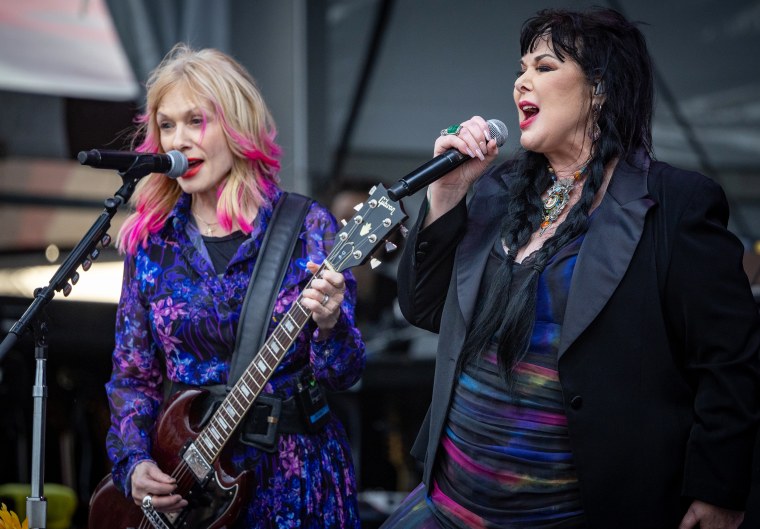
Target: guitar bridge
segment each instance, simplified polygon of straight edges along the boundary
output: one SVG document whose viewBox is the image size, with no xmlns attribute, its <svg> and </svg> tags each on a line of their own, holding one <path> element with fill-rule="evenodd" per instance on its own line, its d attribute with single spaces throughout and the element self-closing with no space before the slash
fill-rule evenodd
<svg viewBox="0 0 760 529">
<path fill-rule="evenodd" d="M 204 483 L 213 470 L 212 466 L 207 462 L 196 447 L 194 443 L 191 443 L 183 453 L 182 458 L 193 473 L 199 483 Z"/>
<path fill-rule="evenodd" d="M 163 519 L 159 513 L 153 509 L 147 509 L 143 508 L 143 512 L 145 517 L 149 522 L 155 529 L 173 529 Z"/>
</svg>

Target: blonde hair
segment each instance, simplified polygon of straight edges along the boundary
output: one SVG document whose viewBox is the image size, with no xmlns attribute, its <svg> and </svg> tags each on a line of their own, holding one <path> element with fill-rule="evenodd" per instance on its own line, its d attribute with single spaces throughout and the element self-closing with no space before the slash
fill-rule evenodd
<svg viewBox="0 0 760 529">
<path fill-rule="evenodd" d="M 234 160 L 231 171 L 220 187 L 218 192 L 217 215 L 220 225 L 229 231 L 235 220 L 245 233 L 250 233 L 252 227 L 250 215 L 260 206 L 269 204 L 277 189 L 280 147 L 275 143 L 276 127 L 267 106 L 252 77 L 239 63 L 229 56 L 215 49 L 194 50 L 181 42 L 173 48 L 151 74 L 146 85 L 147 91 L 145 112 L 136 119 L 137 126 L 132 147 L 141 152 L 162 152 L 156 113 L 165 95 L 172 89 L 182 88 L 199 103 L 206 103 L 215 110 Z M 148 237 L 161 229 L 182 192 L 177 182 L 161 174 L 151 174 L 140 181 L 131 200 L 135 210 L 125 221 L 118 235 L 118 248 L 131 255 L 136 252 L 138 245 L 146 246 Z"/>
</svg>

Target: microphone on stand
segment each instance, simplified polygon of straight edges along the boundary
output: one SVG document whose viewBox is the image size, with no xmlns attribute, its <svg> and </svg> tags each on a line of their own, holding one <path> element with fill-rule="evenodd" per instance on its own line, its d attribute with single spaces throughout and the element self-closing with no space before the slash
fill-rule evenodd
<svg viewBox="0 0 760 529">
<path fill-rule="evenodd" d="M 164 173 L 170 178 L 175 179 L 186 173 L 188 169 L 188 158 L 178 150 L 172 150 L 165 154 L 155 153 L 123 152 L 125 151 L 91 149 L 87 151 L 80 151 L 77 157 L 80 164 L 98 168 L 111 169 L 124 172 L 137 167 L 143 168 L 145 174 L 154 173 Z"/>
<path fill-rule="evenodd" d="M 455 149 L 449 149 L 405 176 L 387 190 L 388 196 L 395 201 L 414 193 L 438 179 L 471 158 Z M 508 135 L 507 127 L 502 121 L 495 119 L 489 119 L 488 125 L 491 138 L 496 140 L 499 147 L 504 144 Z"/>
</svg>

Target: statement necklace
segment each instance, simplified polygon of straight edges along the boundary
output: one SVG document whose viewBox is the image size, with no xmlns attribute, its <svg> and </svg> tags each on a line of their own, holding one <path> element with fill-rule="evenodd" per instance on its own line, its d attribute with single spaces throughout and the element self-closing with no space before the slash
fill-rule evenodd
<svg viewBox="0 0 760 529">
<path fill-rule="evenodd" d="M 542 235 L 547 228 L 558 219 L 564 209 L 569 201 L 571 191 L 574 187 L 576 182 L 579 181 L 585 172 L 587 165 L 585 165 L 575 172 L 572 178 L 559 179 L 558 180 L 552 167 L 548 165 L 548 170 L 552 177 L 552 183 L 548 190 L 546 199 L 544 199 L 544 210 L 543 219 L 540 225 L 539 235 Z"/>
<path fill-rule="evenodd" d="M 209 223 L 207 222 L 196 213 L 193 212 L 193 216 L 197 219 L 204 223 L 206 226 L 206 231 L 205 235 L 208 236 L 212 236 L 213 232 L 213 227 L 219 224 L 219 222 Z"/>
</svg>

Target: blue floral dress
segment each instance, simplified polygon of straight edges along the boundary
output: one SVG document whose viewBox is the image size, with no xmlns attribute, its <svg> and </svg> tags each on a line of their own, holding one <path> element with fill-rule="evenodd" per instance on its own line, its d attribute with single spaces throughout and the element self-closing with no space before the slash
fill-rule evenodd
<svg viewBox="0 0 760 529">
<path fill-rule="evenodd" d="M 113 482 L 126 494 L 130 493 L 129 474 L 136 463 L 150 458 L 152 429 L 163 400 L 164 380 L 192 385 L 226 384 L 243 300 L 262 240 L 272 213 L 270 208 L 260 208 L 251 236 L 242 244 L 222 275 L 216 275 L 198 229 L 189 218 L 190 196 L 183 194 L 160 232 L 150 237 L 147 246 L 126 258 L 121 298 L 118 306 L 112 376 L 106 386 L 111 412 L 111 425 L 107 437 L 107 452 L 113 463 Z M 355 480 L 348 440 L 340 422 L 334 417 L 316 434 L 280 434 L 277 451 L 271 453 L 237 442 L 228 451 L 235 471 L 252 470 L 250 499 L 235 527 L 359 528 Z M 295 392 L 292 373 L 309 365 L 318 381 L 328 390 L 349 389 L 359 378 L 365 365 L 364 343 L 354 324 L 356 285 L 350 272 L 345 272 L 347 289 L 339 320 L 329 339 L 319 342 L 313 340 L 317 327 L 310 319 L 262 391 L 286 398 Z M 306 261 L 320 262 L 329 255 L 337 230 L 336 221 L 326 209 L 314 202 L 306 216 L 295 251 L 281 287 L 269 327 L 270 333 L 311 278 Z"/>
</svg>

